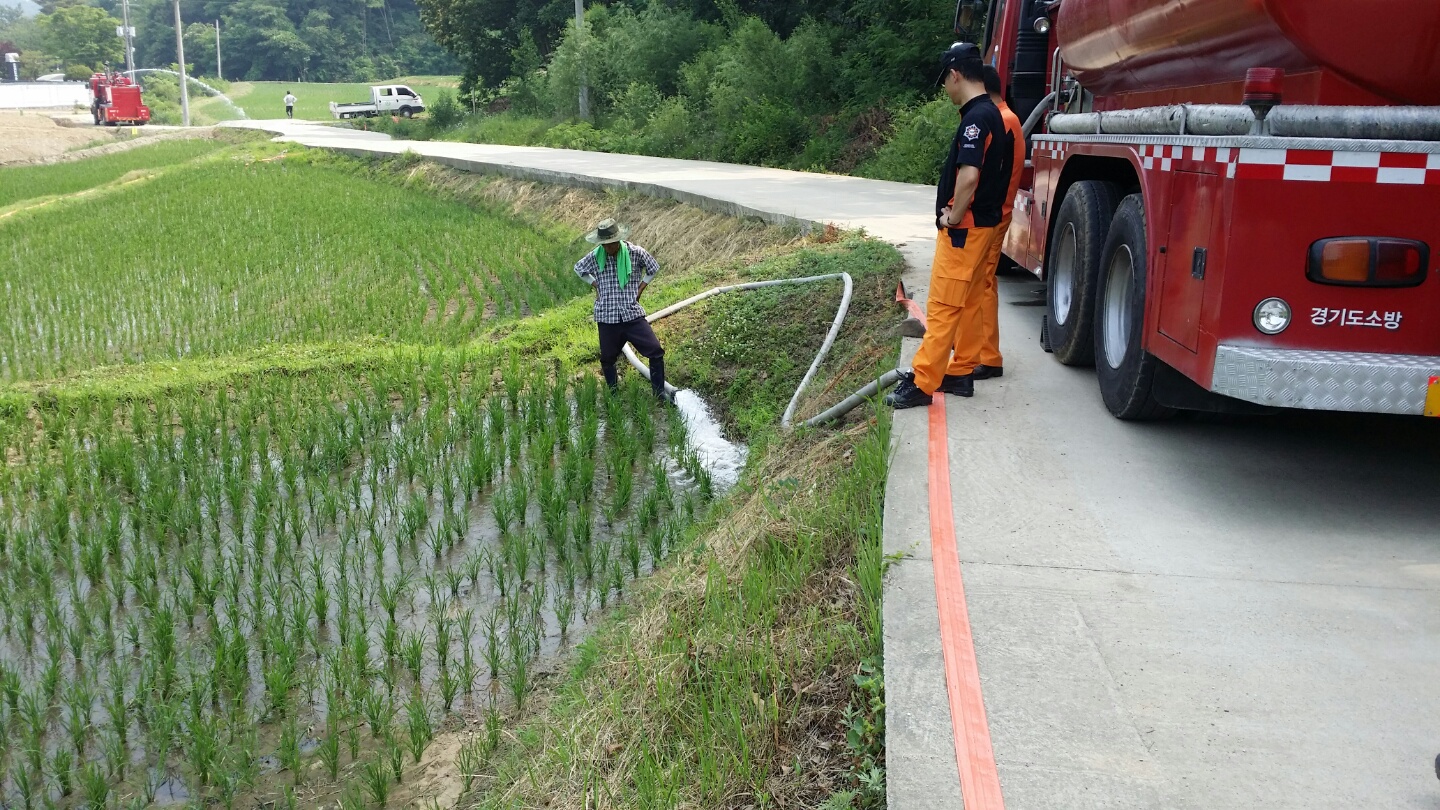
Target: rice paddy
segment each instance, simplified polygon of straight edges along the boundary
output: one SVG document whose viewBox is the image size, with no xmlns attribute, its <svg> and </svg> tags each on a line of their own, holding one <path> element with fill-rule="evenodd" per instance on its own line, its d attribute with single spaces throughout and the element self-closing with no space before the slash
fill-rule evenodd
<svg viewBox="0 0 1440 810">
<path fill-rule="evenodd" d="M 91 186 L 104 192 L 0 219 L 6 306 L 0 317 L 0 395 L 17 384 L 51 385 L 119 363 L 130 377 L 165 377 L 168 362 L 224 365 L 261 347 L 318 343 L 367 346 L 356 362 L 232 373 L 200 382 L 179 377 L 143 390 L 97 383 L 59 399 L 12 399 L 0 418 L 0 804 L 8 808 L 285 803 L 323 795 L 345 807 L 384 806 L 438 731 L 460 714 L 488 729 L 459 755 L 478 763 L 533 693 L 545 664 L 669 555 L 716 487 L 675 413 L 655 406 L 645 381 L 631 375 L 619 392 L 603 393 L 596 379 L 476 337 L 586 292 L 570 273 L 574 240 L 392 183 L 260 147 L 217 153 L 209 142 L 184 142 L 26 173 L 28 193 L 57 194 Z M 137 167 L 162 169 L 144 184 L 112 183 Z"/>
<path fill-rule="evenodd" d="M 226 145 L 216 140 L 198 138 L 166 141 L 114 154 L 44 166 L 27 166 L 0 168 L 0 209 L 21 201 L 45 196 L 68 194 L 88 189 L 116 180 L 133 171 L 162 167 L 212 153 Z"/>
<path fill-rule="evenodd" d="M 403 342 L 454 345 L 472 339 L 497 321 L 528 315 L 587 292 L 572 276 L 573 235 L 544 234 L 515 221 L 398 186 L 292 160 L 252 160 L 233 155 L 115 190 L 86 204 L 22 212 L 0 222 L 0 283 L 7 304 L 0 314 L 0 381 L 37 380 L 99 365 L 224 354 L 276 343 L 331 341 L 370 336 Z"/>
<path fill-rule="evenodd" d="M 0 444 L 8 462 L 0 472 L 0 707 L 0 778 L 7 807 L 36 807 L 51 803 L 103 806 L 113 798 L 145 804 L 181 796 L 229 805 L 270 778 L 290 786 L 317 779 L 371 806 L 382 806 L 407 763 L 419 762 L 439 723 L 455 710 L 487 715 L 498 730 L 506 708 L 523 707 L 536 684 L 537 664 L 666 557 L 713 487 L 675 419 L 656 409 L 637 377 L 616 396 L 602 396 L 593 376 L 574 383 L 541 366 L 490 352 L 451 350 L 398 356 L 355 375 L 271 376 L 240 389 L 184 390 L 143 402 L 92 401 L 4 423 Z"/>
<path fill-rule="evenodd" d="M 568 269 L 582 249 L 574 228 L 530 225 L 444 187 L 427 194 L 423 168 L 403 160 L 373 165 L 267 144 L 158 159 L 144 182 L 93 167 L 94 192 L 0 218 L 0 276 L 7 302 L 0 323 L 0 807 L 437 807 L 436 780 L 445 782 L 444 806 L 516 806 L 620 795 L 652 807 L 686 797 L 729 807 L 785 774 L 782 758 L 817 697 L 838 718 L 857 658 L 874 654 L 879 565 L 874 522 L 885 437 L 846 453 L 847 439 L 760 438 L 751 464 L 777 480 L 738 485 L 745 507 L 710 509 L 739 469 L 711 470 L 721 436 L 691 434 L 681 411 L 656 406 L 644 381 L 632 373 L 613 394 L 575 363 L 593 359 L 586 290 Z M 762 419 L 799 374 L 762 346 L 820 340 L 808 320 L 783 332 L 767 321 L 743 358 L 684 363 L 719 391 L 737 364 L 776 375 L 775 387 L 747 386 L 726 405 Z M 859 244 L 798 251 L 741 272 L 800 274 L 813 262 L 851 270 L 883 311 L 891 249 Z M 659 295 L 684 297 L 715 273 L 672 260 Z M 845 387 L 869 374 L 875 349 L 861 340 L 838 360 Z M 681 332 L 665 338 L 683 362 L 709 345 Z M 860 587 L 835 588 L 854 553 Z M 764 236 L 738 235 L 732 258 Z M 859 333 L 879 330 L 864 304 Z M 574 702 L 578 682 L 598 690 Z"/>
</svg>

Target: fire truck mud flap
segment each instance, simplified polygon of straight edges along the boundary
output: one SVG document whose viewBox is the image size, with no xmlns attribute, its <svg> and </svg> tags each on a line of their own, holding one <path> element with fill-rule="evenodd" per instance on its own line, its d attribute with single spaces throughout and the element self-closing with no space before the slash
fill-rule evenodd
<svg viewBox="0 0 1440 810">
<path fill-rule="evenodd" d="M 1440 415 L 1440 356 L 1421 356 L 1302 350 L 1221 345 L 1217 349 L 1212 388 L 1214 393 L 1262 405 L 1291 408 L 1410 415 Z"/>
</svg>

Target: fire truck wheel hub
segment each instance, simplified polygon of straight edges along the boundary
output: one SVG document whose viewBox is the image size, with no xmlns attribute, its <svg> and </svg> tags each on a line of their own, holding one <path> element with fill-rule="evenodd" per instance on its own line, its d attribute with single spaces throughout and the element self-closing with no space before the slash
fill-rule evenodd
<svg viewBox="0 0 1440 810">
<path fill-rule="evenodd" d="M 1122 244 L 1117 249 L 1108 270 L 1109 274 L 1105 288 L 1103 317 L 1104 331 L 1103 343 L 1105 359 L 1110 367 L 1116 369 L 1120 368 L 1128 352 L 1132 317 L 1131 294 L 1133 283 L 1133 256 L 1129 246 Z"/>
<path fill-rule="evenodd" d="M 1053 277 L 1051 282 L 1055 289 L 1055 316 L 1057 321 L 1062 324 L 1068 323 L 1072 301 L 1077 250 L 1077 238 L 1074 223 L 1065 223 L 1065 229 L 1060 238 L 1052 269 Z"/>
</svg>

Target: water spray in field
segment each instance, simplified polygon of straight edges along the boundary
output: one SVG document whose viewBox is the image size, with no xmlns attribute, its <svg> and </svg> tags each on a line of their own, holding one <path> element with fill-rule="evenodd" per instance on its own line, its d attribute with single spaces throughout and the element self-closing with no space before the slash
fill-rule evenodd
<svg viewBox="0 0 1440 810">
<path fill-rule="evenodd" d="M 745 463 L 748 452 L 746 446 L 733 443 L 724 438 L 719 424 L 714 418 L 705 402 L 694 392 L 688 389 L 682 389 L 676 392 L 675 403 L 686 426 L 688 442 L 717 486 L 725 490 L 737 482 Z"/>
<path fill-rule="evenodd" d="M 207 95 L 219 97 L 235 111 L 242 120 L 248 118 L 244 110 L 221 91 L 192 76 L 186 75 L 185 78 L 205 91 Z M 162 73 L 174 76 L 181 77 L 178 72 L 166 69 L 149 68 L 123 72 L 132 76 L 148 73 Z"/>
</svg>

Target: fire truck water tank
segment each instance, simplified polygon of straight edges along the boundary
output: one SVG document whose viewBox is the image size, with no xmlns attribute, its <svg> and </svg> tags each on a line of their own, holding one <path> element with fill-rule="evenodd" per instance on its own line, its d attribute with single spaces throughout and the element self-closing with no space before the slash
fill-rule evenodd
<svg viewBox="0 0 1440 810">
<path fill-rule="evenodd" d="M 1433 0 L 1122 0 L 1062 0 L 1056 27 L 1064 60 L 1084 86 L 1099 96 L 1146 90 L 1239 82 L 1250 67 L 1277 67 L 1294 74 L 1319 69 L 1329 72 L 1396 104 L 1440 105 L 1440 2 Z"/>
</svg>

